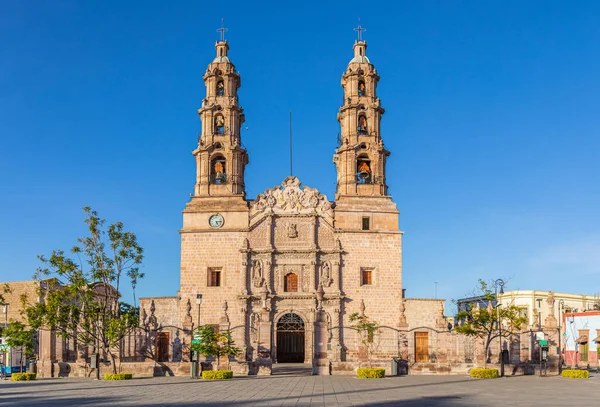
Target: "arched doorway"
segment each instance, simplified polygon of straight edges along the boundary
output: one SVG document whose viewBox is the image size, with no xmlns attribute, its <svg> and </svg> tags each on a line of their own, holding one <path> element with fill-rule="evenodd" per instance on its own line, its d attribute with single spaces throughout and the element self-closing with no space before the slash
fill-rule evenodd
<svg viewBox="0 0 600 407">
<path fill-rule="evenodd" d="M 277 323 L 277 361 L 280 363 L 303 363 L 305 358 L 305 328 L 303 319 L 298 315 L 294 313 L 287 313 L 282 316 Z"/>
</svg>

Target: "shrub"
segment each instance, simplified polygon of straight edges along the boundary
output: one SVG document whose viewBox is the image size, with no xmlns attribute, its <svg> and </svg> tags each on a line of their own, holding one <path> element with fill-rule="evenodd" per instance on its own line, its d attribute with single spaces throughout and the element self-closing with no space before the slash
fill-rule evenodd
<svg viewBox="0 0 600 407">
<path fill-rule="evenodd" d="M 130 380 L 134 377 L 132 373 L 124 373 L 110 374 L 106 373 L 108 374 L 104 374 L 104 380 Z"/>
<path fill-rule="evenodd" d="M 202 379 L 209 380 L 214 380 L 231 379 L 233 376 L 233 372 L 230 370 L 205 370 L 207 371 L 202 371 Z"/>
<path fill-rule="evenodd" d="M 563 370 L 562 373 L 562 377 L 569 378 L 589 378 L 589 372 L 586 370 Z"/>
<path fill-rule="evenodd" d="M 469 370 L 470 376 L 470 377 L 475 378 L 480 378 L 484 379 L 486 378 L 490 379 L 497 378 L 499 377 L 499 373 L 497 369 L 489 368 L 473 368 Z"/>
<path fill-rule="evenodd" d="M 381 368 L 359 368 L 357 372 L 357 377 L 360 378 L 384 378 L 385 376 L 385 369 Z"/>
<path fill-rule="evenodd" d="M 12 376 L 12 381 L 25 381 L 36 380 L 36 374 L 34 373 L 24 372 L 22 373 L 14 373 L 10 376 Z"/>
</svg>

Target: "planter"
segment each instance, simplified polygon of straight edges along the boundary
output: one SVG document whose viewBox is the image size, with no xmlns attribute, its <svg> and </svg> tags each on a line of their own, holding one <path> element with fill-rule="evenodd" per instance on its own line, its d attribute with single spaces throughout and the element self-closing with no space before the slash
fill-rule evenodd
<svg viewBox="0 0 600 407">
<path fill-rule="evenodd" d="M 104 380 L 130 380 L 134 377 L 132 373 L 124 373 L 110 374 L 106 373 L 108 374 L 104 374 Z"/>
<path fill-rule="evenodd" d="M 586 370 L 563 370 L 561 374 L 563 376 L 561 377 L 570 378 L 585 379 L 589 378 L 589 372 Z"/>
<path fill-rule="evenodd" d="M 234 373 L 230 370 L 215 370 L 217 371 L 209 370 L 205 370 L 207 371 L 202 371 L 202 379 L 207 380 L 217 380 L 232 379 Z"/>
<path fill-rule="evenodd" d="M 11 376 L 11 380 L 14 381 L 25 381 L 36 380 L 36 374 L 34 373 L 29 373 L 26 372 L 22 373 L 12 373 Z"/>
<path fill-rule="evenodd" d="M 489 368 L 473 368 L 469 370 L 469 373 L 471 378 L 486 379 L 492 379 L 499 378 L 499 373 L 497 369 Z"/>
<path fill-rule="evenodd" d="M 385 369 L 381 368 L 359 368 L 357 371 L 357 377 L 360 378 L 372 379 L 373 378 L 384 378 L 385 376 Z"/>
</svg>

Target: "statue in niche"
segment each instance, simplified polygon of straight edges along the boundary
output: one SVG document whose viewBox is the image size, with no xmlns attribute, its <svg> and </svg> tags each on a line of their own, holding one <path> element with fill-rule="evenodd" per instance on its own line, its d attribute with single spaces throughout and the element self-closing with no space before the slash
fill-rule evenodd
<svg viewBox="0 0 600 407">
<path fill-rule="evenodd" d="M 252 279 L 254 286 L 258 288 L 262 286 L 264 284 L 265 280 L 263 274 L 262 266 L 260 261 L 256 260 L 253 262 L 252 271 Z"/>
<path fill-rule="evenodd" d="M 297 224 L 291 223 L 287 225 L 287 232 L 288 238 L 297 238 L 298 236 Z"/>
<path fill-rule="evenodd" d="M 323 285 L 323 286 L 328 287 L 332 284 L 333 280 L 331 270 L 331 268 L 328 262 L 326 262 L 322 264 L 321 269 L 321 273 L 320 280 Z"/>
</svg>

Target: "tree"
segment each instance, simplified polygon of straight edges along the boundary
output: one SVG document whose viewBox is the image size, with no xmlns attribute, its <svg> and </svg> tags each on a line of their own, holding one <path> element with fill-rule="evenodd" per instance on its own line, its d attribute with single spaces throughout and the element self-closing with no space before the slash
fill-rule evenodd
<svg viewBox="0 0 600 407">
<path fill-rule="evenodd" d="M 20 372 L 23 372 L 24 358 L 30 358 L 34 353 L 35 330 L 29 329 L 23 324 L 19 322 L 10 322 L 3 332 L 4 337 L 6 338 L 6 344 L 11 348 L 19 349 L 21 351 L 20 366 Z"/>
<path fill-rule="evenodd" d="M 192 343 L 191 350 L 196 352 L 200 355 L 204 355 L 206 357 L 217 357 L 217 370 L 220 370 L 220 360 L 222 356 L 228 356 L 228 369 L 229 367 L 229 357 L 237 355 L 241 352 L 240 348 L 236 347 L 229 330 L 221 332 L 216 331 L 211 325 L 203 325 L 198 328 L 196 332 L 200 338 L 199 343 Z"/>
<path fill-rule="evenodd" d="M 376 334 L 380 333 L 379 327 L 379 323 L 375 321 L 371 321 L 364 313 L 358 313 L 356 312 L 350 315 L 349 319 L 352 324 L 351 327 L 356 330 L 360 338 L 360 342 L 367 352 L 367 362 L 370 369 L 372 366 L 372 358 L 378 349 L 379 347 L 379 337 L 376 337 Z"/>
<path fill-rule="evenodd" d="M 118 372 L 114 353 L 123 338 L 138 326 L 138 312 L 129 312 L 136 307 L 122 307 L 119 303 L 119 290 L 123 277 L 128 277 L 135 297 L 135 290 L 138 280 L 144 277 L 139 268 L 143 258 L 143 250 L 139 245 L 134 233 L 124 231 L 122 222 L 113 223 L 105 230 L 105 220 L 100 218 L 97 212 L 85 206 L 86 222 L 90 235 L 78 239 L 79 244 L 70 249 L 74 258 L 70 258 L 61 250 L 54 250 L 49 257 L 37 256 L 44 265 L 37 270 L 34 278 L 45 282 L 41 285 L 39 294 L 43 301 L 32 304 L 27 304 L 27 297 L 23 298 L 24 312 L 31 327 L 37 329 L 48 327 L 64 338 L 74 337 L 77 343 L 96 346 L 96 350 L 109 355 L 114 373 Z M 96 377 L 99 377 L 99 369 L 96 369 Z M 128 311 L 122 313 L 122 308 Z"/>
<path fill-rule="evenodd" d="M 485 351 L 484 366 L 486 366 L 489 360 L 489 348 L 493 340 L 500 337 L 507 338 L 520 332 L 523 326 L 528 323 L 527 318 L 519 316 L 519 308 L 513 305 L 492 307 L 492 303 L 496 298 L 494 293 L 486 282 L 479 280 L 479 285 L 477 291 L 477 297 L 488 303 L 487 307 L 481 308 L 478 301 L 470 304 L 464 310 L 460 310 L 457 315 L 457 319 L 460 323 L 454 328 L 457 333 L 482 339 Z M 498 324 L 499 320 L 503 329 L 498 329 Z"/>
</svg>

